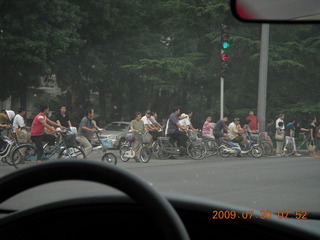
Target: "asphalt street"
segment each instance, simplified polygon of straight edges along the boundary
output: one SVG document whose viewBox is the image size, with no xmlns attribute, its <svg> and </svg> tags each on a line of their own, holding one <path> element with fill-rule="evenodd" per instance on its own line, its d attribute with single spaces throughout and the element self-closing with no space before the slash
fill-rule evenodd
<svg viewBox="0 0 320 240">
<path fill-rule="evenodd" d="M 118 151 L 114 151 L 118 157 L 117 167 L 125 169 L 143 179 L 160 192 L 179 193 L 201 197 L 255 209 L 269 210 L 275 212 L 283 210 L 320 212 L 320 159 L 309 157 L 305 155 L 298 157 L 277 157 L 273 156 L 257 158 L 247 157 L 238 158 L 234 157 L 224 158 L 216 156 L 199 160 L 194 160 L 184 157 L 168 160 L 158 160 L 153 158 L 147 163 L 137 163 L 132 160 L 123 163 L 119 158 Z M 19 209 L 54 200 L 84 195 L 96 195 L 117 192 L 117 190 L 95 183 L 80 181 L 64 181 L 57 183 L 44 185 L 22 193 L 6 201 L 0 207 Z M 11 166 L 0 163 L 0 177 L 16 170 Z M 91 161 L 100 161 L 102 154 L 100 151 L 91 153 Z"/>
</svg>

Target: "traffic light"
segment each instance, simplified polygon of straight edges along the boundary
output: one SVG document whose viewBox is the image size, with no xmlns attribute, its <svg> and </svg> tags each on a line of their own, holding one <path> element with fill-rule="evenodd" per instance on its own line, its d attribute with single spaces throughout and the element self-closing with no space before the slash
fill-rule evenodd
<svg viewBox="0 0 320 240">
<path fill-rule="evenodd" d="M 229 51 L 230 45 L 230 40 L 229 29 L 227 25 L 222 24 L 221 27 L 221 65 L 221 74 L 222 76 L 228 73 L 228 62 L 230 59 L 229 55 L 226 53 Z"/>
</svg>

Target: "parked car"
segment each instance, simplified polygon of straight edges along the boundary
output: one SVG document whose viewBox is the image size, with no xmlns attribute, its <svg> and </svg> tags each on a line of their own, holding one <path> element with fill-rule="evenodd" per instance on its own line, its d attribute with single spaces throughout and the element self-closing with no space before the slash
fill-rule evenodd
<svg viewBox="0 0 320 240">
<path fill-rule="evenodd" d="M 117 122 L 112 122 L 104 127 L 101 133 L 101 138 L 109 138 L 109 142 L 113 149 L 114 148 L 119 148 L 125 141 L 125 136 L 126 134 L 129 130 L 129 126 L 130 122 L 116 121 Z M 91 140 L 91 144 L 95 145 L 99 144 L 98 141 L 96 134 L 95 136 L 94 134 Z"/>
</svg>

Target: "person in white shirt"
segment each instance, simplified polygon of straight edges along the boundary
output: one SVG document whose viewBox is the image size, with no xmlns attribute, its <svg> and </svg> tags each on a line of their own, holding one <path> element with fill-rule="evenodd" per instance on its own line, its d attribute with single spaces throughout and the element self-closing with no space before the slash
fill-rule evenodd
<svg viewBox="0 0 320 240">
<path fill-rule="evenodd" d="M 279 117 L 276 121 L 275 128 L 278 129 L 276 128 L 281 128 L 283 131 L 285 129 L 284 120 L 284 114 L 283 113 L 279 115 Z M 283 122 L 283 125 L 281 127 L 279 126 L 279 122 Z"/>
<path fill-rule="evenodd" d="M 236 143 L 241 143 L 243 142 L 243 138 L 242 135 L 244 131 L 245 130 L 241 129 L 240 123 L 240 119 L 235 117 L 234 122 L 233 122 L 229 124 L 229 130 L 228 135 L 231 140 L 232 141 Z"/>
<path fill-rule="evenodd" d="M 31 128 L 25 124 L 24 117 L 25 116 L 27 111 L 26 110 L 24 107 L 20 107 L 18 111 L 18 113 L 15 117 L 13 121 L 13 132 L 15 133 L 18 143 L 25 143 L 29 142 L 31 137 L 29 132 Z"/>
<path fill-rule="evenodd" d="M 158 135 L 158 131 L 157 127 L 154 126 L 152 121 L 151 118 L 151 111 L 147 109 L 145 114 L 141 119 L 143 122 L 146 129 L 152 136 L 153 140 L 157 140 Z"/>
<path fill-rule="evenodd" d="M 149 110 L 147 110 L 145 114 L 141 119 L 143 122 L 145 126 L 149 132 L 157 130 L 158 129 L 154 126 L 152 121 L 151 120 L 151 111 Z"/>
<path fill-rule="evenodd" d="M 193 128 L 195 127 L 193 127 L 191 122 L 190 119 L 192 117 L 193 113 L 192 111 L 187 111 L 186 115 L 185 113 L 181 114 L 181 118 L 183 119 L 179 120 L 179 123 L 183 126 L 187 127 L 190 130 L 195 131 L 197 130 Z"/>
</svg>

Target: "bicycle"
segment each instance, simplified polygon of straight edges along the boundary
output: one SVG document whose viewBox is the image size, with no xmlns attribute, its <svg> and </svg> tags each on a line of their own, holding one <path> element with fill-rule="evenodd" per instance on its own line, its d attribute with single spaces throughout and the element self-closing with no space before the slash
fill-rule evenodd
<svg viewBox="0 0 320 240">
<path fill-rule="evenodd" d="M 206 155 L 207 150 L 206 149 L 204 142 L 203 143 L 202 138 L 198 138 L 198 132 L 189 132 L 185 134 L 187 134 L 188 140 L 186 144 L 186 150 L 182 147 L 178 147 L 176 142 L 170 137 L 158 137 L 158 140 L 154 142 L 153 146 L 152 147 L 153 153 L 157 159 L 168 159 L 172 157 L 174 155 L 182 155 L 185 150 L 189 156 L 194 159 L 203 159 Z"/>
<path fill-rule="evenodd" d="M 102 149 L 103 153 L 104 153 L 101 159 L 104 162 L 110 163 L 116 165 L 117 163 L 117 158 L 113 153 L 109 152 L 108 151 L 108 150 L 111 146 L 108 138 L 101 138 L 101 130 L 103 129 L 100 129 L 94 133 L 96 134 L 99 144 L 100 142 L 99 146 L 96 146 L 92 149 L 95 150 Z"/>
<path fill-rule="evenodd" d="M 68 134 L 69 130 L 65 130 L 60 132 L 55 133 L 57 140 L 62 134 L 63 140 L 58 142 L 50 149 L 43 152 L 42 160 L 49 160 L 55 157 L 61 159 L 73 158 L 77 158 L 81 159 L 85 158 L 85 154 L 80 147 L 76 146 L 75 134 Z M 38 162 L 37 157 L 37 153 L 35 145 L 28 143 L 18 145 L 13 149 L 11 159 L 12 163 L 15 168 L 19 168 L 18 166 L 23 165 L 21 166 L 27 165 L 34 164 Z"/>
<path fill-rule="evenodd" d="M 6 136 L 2 136 L 2 139 L 4 143 L 4 145 L 0 151 L 0 160 L 4 163 L 11 165 L 12 165 L 11 157 L 11 153 L 14 148 L 17 144 L 17 142 L 13 137 L 12 139 Z M 11 133 L 12 127 L 12 125 L 9 125 L 9 129 Z"/>
<path fill-rule="evenodd" d="M 190 157 L 194 159 L 203 159 L 207 154 L 207 149 L 205 143 L 204 143 L 202 138 L 198 137 L 199 132 L 197 131 L 189 131 L 188 130 L 187 135 L 189 139 L 187 143 L 187 152 Z"/>
<path fill-rule="evenodd" d="M 310 144 L 310 134 L 307 132 L 303 132 L 299 134 L 302 135 L 303 135 L 303 139 L 301 143 L 297 148 L 297 150 L 298 152 L 305 143 L 307 150 L 308 148 L 308 147 Z"/>
<path fill-rule="evenodd" d="M 145 163 L 149 162 L 149 161 L 151 157 L 151 152 L 149 148 L 148 149 L 147 144 L 150 144 L 152 137 L 150 134 L 146 133 L 147 134 L 143 134 L 140 132 L 138 132 L 139 136 L 139 144 L 135 147 L 133 147 L 133 142 L 135 141 L 134 136 L 132 132 L 129 132 L 126 136 L 126 142 L 121 146 L 120 151 L 120 158 L 123 162 L 127 162 L 130 159 L 135 157 L 136 152 L 140 150 L 140 157 L 141 161 Z"/>
<path fill-rule="evenodd" d="M 255 134 L 251 136 L 258 135 L 254 138 L 252 138 L 253 143 L 255 144 L 259 144 L 263 151 L 263 156 L 268 156 L 272 154 L 273 152 L 273 146 L 271 138 L 269 137 L 267 132 L 262 132 L 258 133 L 258 132 Z"/>
<path fill-rule="evenodd" d="M 206 157 L 208 157 L 213 156 L 217 154 L 219 149 L 219 146 L 216 140 L 217 139 L 205 138 L 203 136 L 202 140 L 205 145 L 207 151 L 206 152 Z"/>
</svg>

